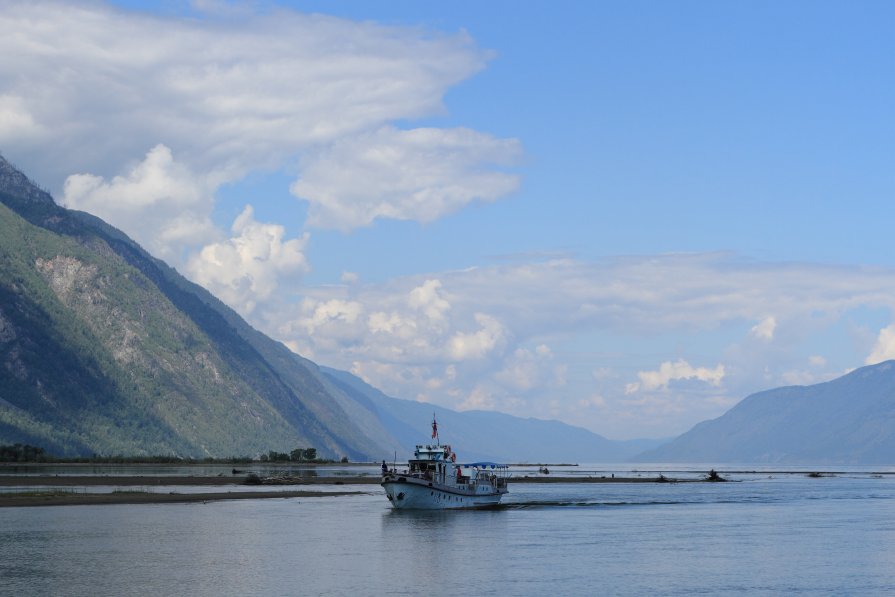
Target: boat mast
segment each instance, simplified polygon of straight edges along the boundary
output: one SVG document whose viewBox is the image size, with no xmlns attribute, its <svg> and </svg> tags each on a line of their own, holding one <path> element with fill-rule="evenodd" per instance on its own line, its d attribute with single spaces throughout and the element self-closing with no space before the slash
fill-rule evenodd
<svg viewBox="0 0 895 597">
<path fill-rule="evenodd" d="M 436 445 L 440 446 L 440 439 L 438 433 L 436 417 L 433 411 L 432 432 L 432 439 L 436 439 Z"/>
</svg>

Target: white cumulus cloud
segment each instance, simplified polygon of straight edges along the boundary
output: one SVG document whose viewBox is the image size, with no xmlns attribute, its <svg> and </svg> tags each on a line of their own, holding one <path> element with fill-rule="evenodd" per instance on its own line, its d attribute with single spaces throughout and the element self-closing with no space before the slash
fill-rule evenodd
<svg viewBox="0 0 895 597">
<path fill-rule="evenodd" d="M 446 314 L 450 309 L 450 303 L 438 293 L 443 284 L 437 279 L 431 279 L 426 281 L 421 285 L 410 291 L 407 303 L 411 308 L 422 311 L 429 319 L 436 320 L 443 320 Z"/>
<path fill-rule="evenodd" d="M 24 137 L 40 135 L 43 131 L 37 126 L 31 113 L 27 108 L 25 100 L 20 96 L 5 94 L 0 94 L 0 138 L 9 141 L 19 141 Z"/>
<path fill-rule="evenodd" d="M 456 211 L 473 200 L 492 201 L 514 191 L 518 184 L 518 176 L 492 168 L 512 164 L 522 151 L 518 141 L 499 139 L 468 129 L 428 129 L 399 130 L 392 127 L 384 127 L 376 131 L 339 140 L 325 150 L 302 159 L 301 178 L 291 186 L 292 193 L 311 202 L 309 220 L 312 225 L 347 230 L 368 225 L 378 218 L 429 222 Z"/>
<path fill-rule="evenodd" d="M 459 361 L 484 358 L 502 343 L 504 335 L 504 328 L 495 317 L 482 313 L 475 313 L 475 320 L 481 328 L 476 331 L 468 333 L 458 332 L 452 336 L 449 342 L 449 349 L 448 353 L 451 359 Z"/>
<path fill-rule="evenodd" d="M 282 225 L 261 223 L 255 220 L 252 207 L 248 205 L 232 224 L 233 237 L 225 241 L 209 244 L 191 258 L 187 265 L 187 270 L 191 277 L 224 301 L 244 314 L 251 314 L 258 302 L 268 299 L 278 289 L 281 278 L 285 276 L 296 276 L 307 272 L 309 268 L 304 253 L 305 246 L 308 240 L 307 233 L 300 238 L 284 240 L 285 230 Z"/>
<path fill-rule="evenodd" d="M 358 274 L 355 272 L 346 271 L 341 274 L 340 279 L 343 283 L 348 284 L 354 284 L 358 282 L 360 278 Z"/>
<path fill-rule="evenodd" d="M 426 222 L 455 211 L 472 200 L 491 201 L 515 189 L 517 177 L 501 170 L 520 153 L 519 143 L 463 128 L 398 130 L 393 123 L 444 113 L 443 97 L 449 88 L 483 69 L 489 56 L 464 33 L 445 34 L 414 27 L 387 26 L 277 8 L 255 11 L 251 5 L 237 7 L 211 2 L 195 7 L 206 12 L 194 18 L 155 15 L 93 3 L 11 0 L 0 11 L 0 31 L 16 33 L 0 36 L 0 55 L 16 59 L 0 60 L 0 144 L 31 176 L 55 189 L 68 177 L 67 200 L 80 207 L 115 212 L 111 192 L 132 191 L 126 202 L 131 215 L 141 211 L 151 219 L 157 206 L 134 198 L 162 179 L 145 177 L 162 174 L 179 186 L 190 185 L 207 198 L 223 183 L 235 181 L 252 171 L 293 167 L 300 157 L 300 178 L 293 188 L 311 202 L 310 224 L 348 229 L 370 223 L 375 218 L 411 219 Z M 166 150 L 179 158 L 178 170 L 141 173 L 129 169 L 152 146 L 142 169 L 150 169 Z M 131 216 L 119 219 L 124 231 L 139 237 L 138 222 Z M 185 211 L 192 211 L 189 197 L 179 196 Z M 185 240 L 175 234 L 155 244 Z"/>
<path fill-rule="evenodd" d="M 662 363 L 657 371 L 642 371 L 637 374 L 639 381 L 627 385 L 625 391 L 628 395 L 642 390 L 649 391 L 660 389 L 667 389 L 669 383 L 676 380 L 696 380 L 718 386 L 724 378 L 725 372 L 724 366 L 720 364 L 713 368 L 699 367 L 694 367 L 681 358 L 674 362 L 668 361 Z"/>
<path fill-rule="evenodd" d="M 533 351 L 526 348 L 518 348 L 504 360 L 503 368 L 494 374 L 494 379 L 503 385 L 515 391 L 526 392 L 535 388 L 547 386 L 551 380 L 562 383 L 562 370 L 557 370 L 554 364 L 552 351 L 545 345 L 541 344 Z"/>
<path fill-rule="evenodd" d="M 760 322 L 750 329 L 750 333 L 752 336 L 765 341 L 771 341 L 774 336 L 774 332 L 777 324 L 775 317 L 770 316 L 765 318 Z"/>
<path fill-rule="evenodd" d="M 496 402 L 494 397 L 488 389 L 480 385 L 476 385 L 459 405 L 457 409 L 462 411 L 471 410 L 492 410 L 496 407 Z"/>
<path fill-rule="evenodd" d="M 894 324 L 880 330 L 876 343 L 873 348 L 871 353 L 865 360 L 865 364 L 874 364 L 891 359 L 895 359 L 895 324 Z"/>
<path fill-rule="evenodd" d="M 244 11 L 232 17 L 219 13 L 190 19 L 117 9 L 98 3 L 43 1 L 6 1 L 0 15 L 0 30 L 16 33 L 0 37 L 0 55 L 17 57 L 0 62 L 0 76 L 4 81 L 3 107 L 20 114 L 27 105 L 32 125 L 54 131 L 55 147 L 45 148 L 63 161 L 45 160 L 40 171 L 56 168 L 85 170 L 117 171 L 123 162 L 159 142 L 186 156 L 196 171 L 237 170 L 279 162 L 299 148 L 328 143 L 347 135 L 375 130 L 390 121 L 431 115 L 443 111 L 442 98 L 448 88 L 484 68 L 488 56 L 464 34 L 446 35 L 410 27 L 391 27 L 281 9 L 260 12 Z"/>
<path fill-rule="evenodd" d="M 354 324 L 360 317 L 364 310 L 364 305 L 355 301 L 348 301 L 337 299 L 333 299 L 323 302 L 305 301 L 304 310 L 309 314 L 301 320 L 302 327 L 311 335 L 315 334 L 319 328 L 323 328 L 327 325 L 336 322 L 348 324 Z"/>
<path fill-rule="evenodd" d="M 827 360 L 825 357 L 818 355 L 811 355 L 809 358 L 809 364 L 814 367 L 822 367 L 827 364 Z"/>
<path fill-rule="evenodd" d="M 89 212 L 124 230 L 155 256 L 179 261 L 179 248 L 198 245 L 215 238 L 216 230 L 210 218 L 213 202 L 211 186 L 182 163 L 177 162 L 168 146 L 160 144 L 149 150 L 142 160 L 129 168 L 126 174 L 116 176 L 109 180 L 90 174 L 75 174 L 68 177 L 65 182 L 62 203 L 70 208 Z"/>
</svg>

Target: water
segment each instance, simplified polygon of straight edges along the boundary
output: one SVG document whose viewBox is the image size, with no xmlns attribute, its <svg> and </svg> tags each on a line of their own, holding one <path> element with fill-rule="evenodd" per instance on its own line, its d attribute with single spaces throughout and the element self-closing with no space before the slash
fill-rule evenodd
<svg viewBox="0 0 895 597">
<path fill-rule="evenodd" d="M 254 500 L 176 505 L 0 508 L 0 593 L 7 595 L 421 595 L 712 594 L 738 592 L 754 594 L 892 594 L 895 584 L 895 477 L 857 469 L 834 477 L 815 479 L 799 474 L 741 473 L 733 483 L 623 484 L 513 484 L 502 508 L 484 511 L 392 512 L 379 487 L 345 485 L 343 489 L 369 491 L 366 495 L 319 498 Z"/>
</svg>

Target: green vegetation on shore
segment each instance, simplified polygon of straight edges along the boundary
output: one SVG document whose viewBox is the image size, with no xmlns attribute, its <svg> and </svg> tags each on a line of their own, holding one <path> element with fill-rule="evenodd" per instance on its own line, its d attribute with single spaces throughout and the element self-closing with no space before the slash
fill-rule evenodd
<svg viewBox="0 0 895 597">
<path fill-rule="evenodd" d="M 47 462 L 49 457 L 43 448 L 28 445 L 18 444 L 11 445 L 0 445 L 0 462 Z"/>
<path fill-rule="evenodd" d="M 202 458 L 183 457 L 171 455 L 132 456 L 118 455 L 97 455 L 78 457 L 60 457 L 48 454 L 44 448 L 17 443 L 10 445 L 0 445 L 0 462 L 24 463 L 123 464 L 248 464 L 254 462 L 274 463 L 283 462 L 295 462 L 319 464 L 335 462 L 331 460 L 318 458 L 316 448 L 297 448 L 288 453 L 271 451 L 256 458 L 249 456 L 235 456 L 223 458 L 206 457 Z M 349 458 L 343 457 L 340 462 L 347 463 Z"/>
<path fill-rule="evenodd" d="M 260 458 L 260 462 L 312 462 L 317 460 L 317 452 L 315 448 L 297 448 L 288 453 L 282 453 L 274 451 L 270 451 L 266 454 L 262 454 Z"/>
</svg>

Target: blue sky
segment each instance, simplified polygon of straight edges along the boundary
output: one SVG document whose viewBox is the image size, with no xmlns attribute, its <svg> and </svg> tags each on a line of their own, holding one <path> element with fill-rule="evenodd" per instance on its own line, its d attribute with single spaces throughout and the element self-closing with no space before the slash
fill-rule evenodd
<svg viewBox="0 0 895 597">
<path fill-rule="evenodd" d="M 815 383 L 895 355 L 895 274 L 889 205 L 895 193 L 895 44 L 890 31 L 895 9 L 885 2 L 621 3 L 209 2 L 4 3 L 0 18 L 9 35 L 0 45 L 0 150 L 67 205 L 102 216 L 222 298 L 260 329 L 320 363 L 351 370 L 390 394 L 456 408 L 483 408 L 577 424 L 612 438 L 667 437 L 723 412 L 750 392 L 793 383 Z"/>
<path fill-rule="evenodd" d="M 449 235 L 480 226 L 474 246 L 453 248 L 446 267 L 461 267 L 490 255 L 560 250 L 588 256 L 663 252 L 728 250 L 763 258 L 887 264 L 887 219 L 867 217 L 890 197 L 893 184 L 891 140 L 895 131 L 893 61 L 884 4 L 866 4 L 862 10 L 835 3 L 756 3 L 720 6 L 703 3 L 569 3 L 559 10 L 548 3 L 431 3 L 289 2 L 300 10 L 451 32 L 467 31 L 481 48 L 495 52 L 485 71 L 452 88 L 445 96 L 445 114 L 409 122 L 408 126 L 466 126 L 523 141 L 526 156 L 518 170 L 525 184 L 502 204 L 456 215 L 435 224 Z M 408 236 L 416 245 L 441 231 L 428 229 L 423 237 Z M 418 272 L 418 263 L 385 274 Z M 415 227 L 390 232 L 415 236 Z M 433 238 L 432 245 L 443 246 L 445 238 Z"/>
</svg>

